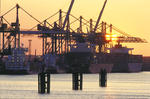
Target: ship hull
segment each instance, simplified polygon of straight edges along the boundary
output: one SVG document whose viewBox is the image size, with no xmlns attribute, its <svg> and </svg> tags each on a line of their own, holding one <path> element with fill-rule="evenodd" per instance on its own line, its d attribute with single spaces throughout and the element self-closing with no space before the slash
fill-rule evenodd
<svg viewBox="0 0 150 99">
<path fill-rule="evenodd" d="M 90 68 L 89 69 L 90 72 L 93 73 L 101 73 L 99 72 L 103 69 L 104 70 L 105 69 L 109 74 L 112 70 L 113 64 L 91 64 Z"/>
<path fill-rule="evenodd" d="M 26 70 L 4 70 L 6 71 L 2 71 L 0 74 L 7 74 L 20 75 L 26 75 L 30 73 Z"/>
<path fill-rule="evenodd" d="M 141 72 L 142 70 L 142 63 L 129 63 L 128 66 L 128 71 L 132 73 L 133 72 Z"/>
<path fill-rule="evenodd" d="M 83 52 L 85 53 L 75 52 L 71 52 L 65 55 L 65 59 L 66 63 L 69 67 L 67 70 L 67 74 L 68 73 L 78 72 L 89 73 L 89 67 L 91 63 L 91 53 L 87 53 Z"/>
<path fill-rule="evenodd" d="M 123 64 L 120 64 L 120 68 L 118 64 L 118 66 L 115 70 L 113 69 L 114 65 L 115 64 L 91 64 L 90 68 L 89 69 L 90 72 L 93 73 L 100 73 L 101 70 L 104 69 L 108 72 L 106 73 L 118 73 L 116 72 L 123 73 L 130 73 L 141 72 L 142 70 L 142 63 L 129 63 L 125 66 L 124 64 L 125 67 L 123 69 Z"/>
</svg>

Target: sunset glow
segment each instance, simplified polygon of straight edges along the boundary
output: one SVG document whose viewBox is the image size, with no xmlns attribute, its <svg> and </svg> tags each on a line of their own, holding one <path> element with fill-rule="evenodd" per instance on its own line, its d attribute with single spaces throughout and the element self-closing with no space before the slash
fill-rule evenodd
<svg viewBox="0 0 150 99">
<path fill-rule="evenodd" d="M 108 41 L 112 41 L 113 42 L 118 40 L 117 35 L 115 34 L 107 34 L 106 37 L 107 42 Z"/>
<path fill-rule="evenodd" d="M 101 22 L 102 21 L 104 21 L 110 24 L 112 24 L 122 30 L 131 35 L 139 37 L 144 38 L 149 42 L 150 40 L 149 32 L 150 14 L 149 12 L 150 8 L 149 3 L 150 5 L 150 0 L 108 0 L 108 2 L 104 11 Z M 3 14 L 11 8 L 15 6 L 16 4 L 17 3 L 26 10 L 39 20 L 42 21 L 55 13 L 61 9 L 67 12 L 71 0 L 42 0 L 42 4 L 40 0 L 1 0 L 1 14 Z M 79 17 L 81 15 L 86 19 L 88 19 L 88 21 L 91 17 L 93 20 L 97 20 L 97 18 L 104 2 L 104 0 L 75 0 L 75 3 L 71 12 L 71 14 L 76 15 L 74 16 Z M 150 51 L 149 53 L 150 47 L 150 43 L 145 43 L 147 44 L 124 44 L 128 46 L 135 49 L 132 53 L 138 54 L 142 54 L 146 56 L 150 55 Z M 26 29 L 30 28 L 38 24 L 37 23 L 37 22 L 32 19 L 22 12 L 20 10 L 20 18 L 21 28 Z M 39 46 L 37 46 L 37 40 L 32 40 L 32 47 L 34 48 L 31 53 L 34 53 L 34 49 L 38 49 L 41 45 L 41 41 L 38 41 Z M 14 22 L 15 20 L 14 13 L 7 15 L 6 18 L 9 21 Z M 25 46 L 28 46 L 28 43 L 25 43 Z M 117 38 L 113 38 L 114 41 Z M 37 52 L 39 51 L 40 53 L 40 48 Z M 27 42 L 23 40 L 22 38 L 22 41 Z M 49 20 L 52 21 L 54 20 Z M 145 49 L 140 49 L 143 48 Z"/>
</svg>

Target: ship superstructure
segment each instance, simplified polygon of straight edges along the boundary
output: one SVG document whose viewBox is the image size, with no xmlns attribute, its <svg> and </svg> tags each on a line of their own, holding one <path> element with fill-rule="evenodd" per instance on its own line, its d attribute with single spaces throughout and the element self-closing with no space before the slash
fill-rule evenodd
<svg viewBox="0 0 150 99">
<path fill-rule="evenodd" d="M 95 54 L 95 57 L 93 63 L 91 65 L 90 69 L 92 73 L 96 73 L 100 72 L 101 69 L 106 69 L 107 72 L 140 72 L 142 69 L 142 55 L 135 55 L 131 54 L 131 51 L 134 49 L 132 48 L 123 47 L 123 46 L 119 44 L 118 46 L 118 44 L 116 45 L 115 46 L 111 48 L 107 48 L 107 51 L 108 49 L 110 53 L 99 53 Z"/>
<path fill-rule="evenodd" d="M 120 44 L 116 44 L 118 45 L 113 46 L 115 47 L 109 48 L 111 57 L 113 57 L 112 60 L 114 67 L 113 65 L 112 72 L 140 72 L 142 69 L 142 55 L 135 55 L 131 54 L 131 53 L 133 49 L 134 48 L 130 48 L 124 47 Z"/>
<path fill-rule="evenodd" d="M 93 55 L 92 54 L 92 50 L 88 44 L 84 42 L 83 44 L 83 42 L 81 43 L 78 42 L 77 44 L 73 45 L 72 46 L 69 53 L 65 54 L 65 64 L 67 64 L 69 68 L 68 67 L 67 72 L 77 72 L 88 73 L 90 72 L 89 69 L 92 59 Z"/>
<path fill-rule="evenodd" d="M 8 55 L 8 58 L 5 62 L 5 72 L 8 73 L 15 73 L 13 74 L 22 73 L 23 74 L 24 73 L 28 73 L 29 71 L 29 64 L 27 60 L 26 61 L 25 52 L 29 51 L 27 50 L 29 49 L 21 48 L 13 48 L 11 52 L 11 55 Z"/>
</svg>

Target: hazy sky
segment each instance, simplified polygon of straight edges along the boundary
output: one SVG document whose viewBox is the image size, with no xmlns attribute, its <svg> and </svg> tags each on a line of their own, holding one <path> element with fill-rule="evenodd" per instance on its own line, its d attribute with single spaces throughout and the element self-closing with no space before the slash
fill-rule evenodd
<svg viewBox="0 0 150 99">
<path fill-rule="evenodd" d="M 143 38 L 144 38 L 149 42 L 150 42 L 150 31 L 149 32 L 150 26 L 150 0 L 108 0 L 108 2 L 104 11 L 102 18 L 103 21 L 105 21 L 110 24 L 111 23 L 118 28 L 122 30 L 131 35 L 136 36 Z M 33 15 L 35 17 L 41 21 L 42 21 L 59 10 L 59 9 L 63 9 L 63 11 L 67 11 L 69 5 L 71 1 L 72 0 L 1 0 L 1 14 L 2 14 L 11 8 L 17 3 L 23 8 Z M 92 18 L 97 21 L 97 18 L 104 2 L 104 0 L 75 0 L 75 1 L 71 14 L 72 14 L 78 17 L 81 15 L 86 19 L 88 19 Z M 136 49 L 132 53 L 138 54 L 142 54 L 145 56 L 150 56 L 150 43 L 145 44 L 125 44 L 129 47 L 132 47 Z M 37 24 L 37 23 L 23 13 L 21 13 L 20 17 L 20 21 L 25 25 L 21 25 L 23 26 L 23 28 L 31 27 Z M 15 22 L 15 17 L 12 17 L 13 14 L 9 14 L 7 17 L 8 20 L 14 20 Z M 38 45 L 34 39 L 33 40 L 32 45 L 35 45 L 31 47 L 39 46 Z M 26 44 L 29 41 L 25 41 Z M 31 20 L 33 21 L 28 21 Z"/>
</svg>

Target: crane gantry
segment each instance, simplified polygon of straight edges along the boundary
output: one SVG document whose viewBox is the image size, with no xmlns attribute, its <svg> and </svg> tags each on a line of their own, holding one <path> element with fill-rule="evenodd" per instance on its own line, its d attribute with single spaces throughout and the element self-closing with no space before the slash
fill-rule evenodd
<svg viewBox="0 0 150 99">
<path fill-rule="evenodd" d="M 74 0 L 72 0 L 68 10 L 68 12 L 63 12 L 65 11 L 60 10 L 53 15 L 41 22 L 30 14 L 30 13 L 25 10 L 20 6 L 18 4 L 14 7 L 5 13 L 1 16 L 0 17 L 1 21 L 0 28 L 0 35 L 2 35 L 2 43 L 0 49 L 1 56 L 5 55 L 10 53 L 11 48 L 21 47 L 20 46 L 20 39 L 21 39 L 20 35 L 36 35 L 39 37 L 43 38 L 43 43 L 42 47 L 43 49 L 42 51 L 43 55 L 47 53 L 51 53 L 60 54 L 69 52 L 71 44 L 73 44 L 79 42 L 86 42 L 92 44 L 98 45 L 99 47 L 99 51 L 100 53 L 102 48 L 105 44 L 109 44 L 113 40 L 108 40 L 106 39 L 106 35 L 111 34 L 113 30 L 117 31 L 120 35 L 117 36 L 117 38 L 116 42 L 123 43 L 146 43 L 147 41 L 138 37 L 134 37 L 126 33 L 121 31 L 111 24 L 110 25 L 105 22 L 100 22 L 101 18 L 107 2 L 107 0 L 105 0 L 104 4 L 101 10 L 98 18 L 96 22 L 92 19 L 89 20 L 89 21 L 85 19 L 81 16 L 78 18 L 71 14 L 71 12 L 74 2 Z M 39 23 L 28 31 L 22 30 L 20 29 L 19 16 L 19 9 L 23 10 L 24 12 L 36 21 Z M 16 11 L 16 21 L 11 23 L 10 23 L 5 19 L 5 15 L 6 15 L 14 9 L 18 9 Z M 58 14 L 59 14 L 59 18 L 55 21 L 53 23 L 49 23 L 48 20 L 57 15 Z M 77 22 L 79 22 L 79 26 L 73 24 Z M 93 30 L 93 23 L 95 22 L 95 26 Z M 65 18 L 63 23 L 63 20 L 64 16 Z M 72 18 L 74 20 L 69 20 Z M 91 30 L 89 32 L 88 28 L 89 29 Z M 72 27 L 76 26 L 76 28 Z M 83 29 L 83 27 L 85 28 L 87 29 Z"/>
</svg>

